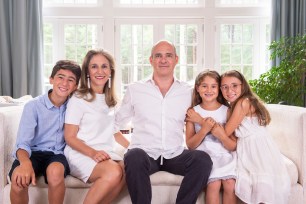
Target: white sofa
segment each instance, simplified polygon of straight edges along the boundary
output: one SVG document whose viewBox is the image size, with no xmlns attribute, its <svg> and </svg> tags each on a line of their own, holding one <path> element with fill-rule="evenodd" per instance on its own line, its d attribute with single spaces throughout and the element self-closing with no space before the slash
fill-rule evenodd
<svg viewBox="0 0 306 204">
<path fill-rule="evenodd" d="M 306 196 L 303 196 L 306 192 L 306 108 L 282 105 L 268 104 L 267 106 L 273 119 L 269 126 L 269 130 L 282 152 L 287 157 L 284 157 L 290 174 L 292 187 L 289 204 L 306 204 Z M 23 106 L 19 105 L 20 106 L 0 107 L 0 202 L 4 204 L 10 203 L 9 195 L 10 189 L 10 185 L 7 179 L 7 175 L 12 163 L 11 153 L 15 143 L 16 135 Z M 175 203 L 175 198 L 181 182 L 182 176 L 173 175 L 166 172 L 158 172 L 151 176 L 153 196 L 152 201 L 153 204 L 170 204 Z M 69 176 L 66 179 L 66 185 L 65 204 L 75 204 L 82 203 L 88 189 L 89 184 L 84 184 L 79 180 Z M 30 203 L 41 204 L 47 203 L 47 187 L 42 178 L 40 178 L 37 186 L 31 186 L 29 190 L 30 194 Z M 114 203 L 127 204 L 131 203 L 126 187 L 120 194 Z M 197 204 L 204 203 L 204 193 L 200 193 Z M 123 149 L 118 146 L 118 151 L 122 153 Z"/>
</svg>

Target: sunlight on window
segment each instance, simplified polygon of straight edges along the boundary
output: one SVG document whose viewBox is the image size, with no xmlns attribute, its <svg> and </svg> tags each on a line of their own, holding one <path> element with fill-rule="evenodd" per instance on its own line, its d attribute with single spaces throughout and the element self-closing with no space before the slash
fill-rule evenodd
<svg viewBox="0 0 306 204">
<path fill-rule="evenodd" d="M 261 6 L 265 7 L 270 4 L 271 0 L 216 0 L 215 3 L 216 6 L 223 7 L 231 7 L 236 6 L 234 7 L 241 6 L 246 7 Z"/>
<path fill-rule="evenodd" d="M 53 60 L 53 25 L 48 23 L 47 23 L 43 25 L 44 37 L 44 74 L 45 78 L 47 78 L 48 79 L 52 70 Z"/>
<path fill-rule="evenodd" d="M 68 59 L 73 60 L 81 64 L 84 57 L 89 49 L 93 49 L 93 48 L 97 47 L 97 25 L 93 24 L 67 24 L 64 28 L 64 40 L 65 58 Z"/>
<path fill-rule="evenodd" d="M 221 50 L 221 73 L 222 73 L 228 70 L 234 69 L 239 71 L 243 73 L 247 79 L 251 79 L 253 72 L 253 62 L 254 42 L 253 35 L 254 29 L 252 24 L 222 24 L 221 27 L 220 52 Z"/>
<path fill-rule="evenodd" d="M 269 47 L 271 43 L 271 31 L 270 24 L 266 24 L 265 29 L 265 43 L 266 47 L 265 56 L 265 70 L 269 70 L 271 61 L 270 57 L 271 51 L 270 53 Z"/>
<path fill-rule="evenodd" d="M 53 66 L 53 35 L 54 29 L 52 24 L 50 23 L 45 23 L 43 26 L 44 44 L 44 72 L 43 70 L 44 76 L 44 81 L 45 87 L 44 87 L 46 91 L 51 87 L 49 83 L 49 78 L 51 74 Z"/>
<path fill-rule="evenodd" d="M 75 5 L 80 4 L 86 4 L 91 5 L 91 4 L 93 5 L 98 3 L 98 0 L 44 0 L 43 3 L 48 6 L 56 5 L 60 5 L 75 4 Z"/>
<path fill-rule="evenodd" d="M 191 81 L 195 78 L 197 71 L 197 53 L 198 41 L 197 37 L 198 33 L 198 26 L 190 24 L 166 24 L 165 27 L 165 38 L 170 41 L 173 42 L 176 48 L 177 54 L 179 57 L 179 62 L 175 70 L 175 74 L 178 79 L 185 81 Z"/>
<path fill-rule="evenodd" d="M 120 26 L 120 48 L 121 52 L 120 63 L 122 75 L 122 91 L 125 92 L 126 87 L 129 83 L 143 79 L 149 76 L 152 72 L 150 64 L 149 59 L 151 52 L 151 48 L 153 44 L 153 25 L 131 25 L 127 24 Z"/>
<path fill-rule="evenodd" d="M 188 4 L 194 5 L 199 3 L 198 0 L 120 0 L 120 4 L 125 5 L 135 5 L 133 4 L 142 5 L 162 5 L 167 4 L 172 5 L 170 4 L 176 5 L 174 4 L 190 5 Z"/>
<path fill-rule="evenodd" d="M 259 2 L 258 0 L 219 0 L 219 3 L 222 4 L 255 4 Z"/>
<path fill-rule="evenodd" d="M 153 43 L 161 39 L 167 39 L 173 42 L 176 47 L 179 61 L 175 70 L 175 77 L 192 84 L 198 72 L 206 68 L 214 68 L 221 73 L 230 69 L 237 69 L 246 75 L 250 79 L 257 76 L 270 68 L 270 64 L 268 47 L 270 43 L 269 6 L 263 7 L 264 2 L 266 6 L 270 0 L 112 0 L 44 0 L 43 2 L 53 3 L 58 5 L 43 8 L 46 15 L 44 19 L 46 23 L 52 23 L 44 26 L 45 78 L 48 78 L 53 64 L 59 59 L 70 59 L 81 63 L 88 49 L 97 48 L 104 48 L 113 52 L 118 69 L 118 93 L 124 93 L 127 84 L 144 79 L 152 73 L 152 68 L 149 61 L 150 54 Z M 181 9 L 165 9 L 163 14 L 159 17 L 159 8 L 175 8 L 176 4 Z M 146 10 L 137 11 L 138 7 L 145 7 Z M 258 7 L 264 8 L 264 12 L 260 9 Z M 82 7 L 87 7 L 83 12 Z M 62 7 L 68 7 L 68 9 L 59 8 Z M 246 10 L 251 12 L 242 13 Z M 111 11 L 105 13 L 100 11 Z M 232 17 L 227 15 L 233 13 Z M 217 7 L 221 5 L 222 9 Z"/>
</svg>

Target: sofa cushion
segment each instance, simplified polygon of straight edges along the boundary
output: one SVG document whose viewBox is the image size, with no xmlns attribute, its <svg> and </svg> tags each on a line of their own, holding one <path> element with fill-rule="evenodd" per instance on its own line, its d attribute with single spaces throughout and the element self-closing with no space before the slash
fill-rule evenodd
<svg viewBox="0 0 306 204">
<path fill-rule="evenodd" d="M 183 179 L 183 176 L 171 174 L 171 173 L 163 171 L 160 171 L 155 173 L 150 176 L 151 184 L 154 186 L 180 186 L 181 183 Z M 283 154 L 283 158 L 289 174 L 291 182 L 292 185 L 297 183 L 298 177 L 298 171 L 296 165 L 289 159 L 285 156 Z M 65 184 L 67 188 L 86 188 L 90 186 L 92 184 L 85 183 L 87 184 L 84 183 L 80 180 L 72 176 L 68 175 L 65 180 Z M 37 181 L 37 187 L 40 187 L 47 188 L 47 185 L 44 180 L 43 176 L 40 176 Z"/>
<path fill-rule="evenodd" d="M 183 180 L 183 176 L 171 174 L 171 173 L 163 171 L 160 171 L 155 173 L 150 176 L 151 184 L 157 186 L 178 186 L 180 185 L 182 180 Z"/>
</svg>

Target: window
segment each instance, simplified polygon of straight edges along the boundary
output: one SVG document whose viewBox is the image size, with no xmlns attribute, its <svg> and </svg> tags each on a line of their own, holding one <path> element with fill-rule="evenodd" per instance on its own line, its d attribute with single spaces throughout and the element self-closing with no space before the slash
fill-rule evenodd
<svg viewBox="0 0 306 204">
<path fill-rule="evenodd" d="M 73 60 L 79 63 L 82 63 L 82 61 L 88 50 L 92 49 L 97 47 L 98 43 L 98 31 L 97 33 L 98 26 L 97 24 L 81 23 L 68 23 L 64 25 L 64 58 Z"/>
<path fill-rule="evenodd" d="M 96 48 L 102 45 L 102 19 L 89 19 L 85 20 L 67 19 L 46 19 L 44 25 L 44 74 L 45 88 L 47 91 L 50 87 L 49 82 L 49 78 L 53 67 L 56 62 L 61 59 L 66 59 L 73 60 L 81 64 L 84 57 L 88 50 L 91 49 Z"/>
<path fill-rule="evenodd" d="M 216 0 L 216 6 L 221 7 L 226 7 L 241 6 L 245 7 L 262 6 L 267 6 L 270 2 L 271 1 L 261 0 Z"/>
<path fill-rule="evenodd" d="M 228 70 L 235 69 L 243 73 L 246 79 L 251 79 L 256 78 L 262 73 L 268 70 L 268 66 L 270 61 L 266 58 L 269 53 L 267 47 L 267 43 L 269 43 L 267 37 L 270 39 L 268 35 L 269 31 L 269 26 L 265 20 L 249 19 L 230 19 L 219 19 L 216 24 L 217 28 L 216 48 L 217 52 L 217 56 L 220 56 L 218 60 L 216 60 L 216 66 L 220 68 L 221 73 L 222 73 Z M 260 39 L 265 43 L 259 43 Z M 261 36 L 261 32 L 263 32 L 263 36 Z"/>
<path fill-rule="evenodd" d="M 120 2 L 116 4 L 123 5 L 197 5 L 203 1 L 204 0 L 117 0 Z"/>
<path fill-rule="evenodd" d="M 270 0 L 191 0 L 116 0 L 112 1 L 102 0 L 46 0 L 43 11 L 44 19 L 45 76 L 47 89 L 49 75 L 53 65 L 60 59 L 70 59 L 81 62 L 89 48 L 104 48 L 114 55 L 116 62 L 116 85 L 118 94 L 121 98 L 128 83 L 146 78 L 153 72 L 149 60 L 152 45 L 160 39 L 166 39 L 172 41 L 175 45 L 180 59 L 175 71 L 175 76 L 180 79 L 192 84 L 198 72 L 207 68 L 216 70 L 221 73 L 229 69 L 236 69 L 242 72 L 249 79 L 255 78 L 270 68 L 269 52 L 267 48 L 270 42 L 270 11 L 269 7 Z"/>
<path fill-rule="evenodd" d="M 254 35 L 255 25 L 253 24 L 244 23 L 244 24 L 219 24 L 220 30 L 220 44 L 219 51 L 221 73 L 232 69 L 236 69 L 245 75 L 245 77 L 249 79 L 252 78 L 253 73 L 254 61 L 254 52 L 255 46 L 254 41 Z"/>
<path fill-rule="evenodd" d="M 118 38 L 120 39 L 117 51 L 116 56 L 120 56 L 118 68 L 120 78 L 122 83 L 120 93 L 124 93 L 127 85 L 132 82 L 146 78 L 152 74 L 152 68 L 149 61 L 153 44 L 160 39 L 165 39 L 174 43 L 179 59 L 178 65 L 175 70 L 175 75 L 178 79 L 192 83 L 196 76 L 199 65 L 202 61 L 203 56 L 199 56 L 203 49 L 203 38 L 202 25 L 203 19 L 165 19 L 162 23 L 157 19 L 149 19 L 143 20 L 131 19 L 127 20 L 121 19 L 116 21 L 116 28 L 119 27 Z"/>
<path fill-rule="evenodd" d="M 147 77 L 151 74 L 151 67 L 149 62 L 150 50 L 153 44 L 153 24 L 118 24 L 120 35 L 120 42 L 119 47 L 120 52 L 116 55 L 120 55 L 118 68 L 117 71 L 119 77 L 120 75 L 122 90 L 124 91 L 127 85 L 132 82 L 143 79 Z"/>
<path fill-rule="evenodd" d="M 72 6 L 85 5 L 93 5 L 98 4 L 99 0 L 43 0 L 44 5 L 47 6 L 69 6 L 67 5 L 71 6 L 74 5 Z"/>
</svg>

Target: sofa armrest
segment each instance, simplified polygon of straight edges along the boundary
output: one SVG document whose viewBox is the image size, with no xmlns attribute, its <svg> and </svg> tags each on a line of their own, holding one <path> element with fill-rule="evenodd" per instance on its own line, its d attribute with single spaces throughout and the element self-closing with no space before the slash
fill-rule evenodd
<svg viewBox="0 0 306 204">
<path fill-rule="evenodd" d="M 20 120 L 23 109 L 23 105 L 20 105 L 16 106 L 0 107 L 0 197 L 2 200 L 3 196 L 3 191 L 4 187 L 7 183 L 7 175 L 11 167 L 12 161 L 13 163 L 12 153 L 16 140 L 17 133 Z"/>
<path fill-rule="evenodd" d="M 283 154 L 294 162 L 298 169 L 298 181 L 306 190 L 306 126 L 306 108 L 285 105 L 271 104 L 266 105 L 270 113 L 272 120 L 268 127 L 269 132 L 270 132 L 272 137 L 277 144 Z"/>
</svg>

